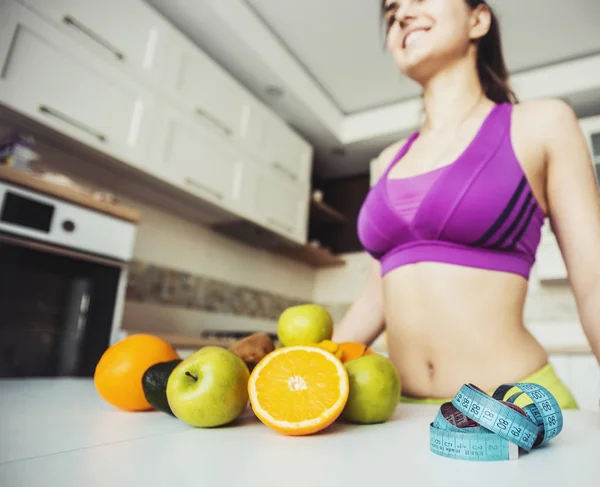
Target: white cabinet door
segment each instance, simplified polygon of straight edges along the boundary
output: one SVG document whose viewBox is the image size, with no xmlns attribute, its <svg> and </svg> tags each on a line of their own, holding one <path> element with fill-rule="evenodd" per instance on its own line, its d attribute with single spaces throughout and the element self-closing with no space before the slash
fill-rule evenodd
<svg viewBox="0 0 600 487">
<path fill-rule="evenodd" d="M 263 224 L 272 230 L 298 243 L 304 244 L 307 240 L 308 190 L 298 187 L 287 179 L 285 175 L 274 174 L 264 169 L 258 176 L 255 192 L 255 206 L 258 218 Z"/>
<path fill-rule="evenodd" d="M 0 36 L 0 42 L 10 42 L 8 52 L 0 69 L 0 102 L 25 115 L 61 133 L 104 152 L 118 159 L 135 164 L 143 162 L 147 122 L 151 117 L 148 112 L 153 102 L 152 97 L 133 82 L 101 64 L 85 63 L 83 57 L 59 31 L 25 8 L 21 8 L 10 29 L 11 36 Z M 0 46 L 1 51 L 7 46 Z"/>
<path fill-rule="evenodd" d="M 140 0 L 19 0 L 52 22 L 78 44 L 84 46 L 102 58 L 133 69 L 144 74 L 150 78 L 160 79 L 165 53 L 168 23 L 150 7 Z"/>
<path fill-rule="evenodd" d="M 227 210 L 238 211 L 244 164 L 244 157 L 234 149 L 221 142 L 212 134 L 194 121 L 191 117 L 178 111 L 169 105 L 162 105 L 159 112 L 159 121 L 155 128 L 155 138 L 153 148 L 153 161 L 149 170 L 157 176 L 173 183 L 186 191 Z"/>
<path fill-rule="evenodd" d="M 264 151 L 266 136 L 266 120 L 264 116 L 265 108 L 257 101 L 253 100 L 248 103 L 248 108 L 245 112 L 242 124 L 241 134 L 244 142 L 250 151 L 252 151 L 259 159 L 265 159 L 265 151 Z"/>
<path fill-rule="evenodd" d="M 243 139 L 247 116 L 250 105 L 251 98 L 232 77 L 206 55 L 178 33 L 172 32 L 169 41 L 167 77 L 165 88 L 174 94 L 183 109 L 193 114 L 197 121 L 221 137 Z"/>
<path fill-rule="evenodd" d="M 264 147 L 266 162 L 274 171 L 279 173 L 295 183 L 304 187 L 309 184 L 312 162 L 312 147 L 305 142 L 299 137 L 284 123 L 270 116 L 265 120 Z"/>
</svg>

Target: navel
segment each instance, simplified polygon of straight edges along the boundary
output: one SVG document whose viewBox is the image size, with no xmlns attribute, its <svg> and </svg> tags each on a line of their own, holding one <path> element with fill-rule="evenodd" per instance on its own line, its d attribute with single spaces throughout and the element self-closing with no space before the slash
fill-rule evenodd
<svg viewBox="0 0 600 487">
<path fill-rule="evenodd" d="M 430 377 L 433 377 L 435 373 L 435 368 L 433 362 L 429 361 L 427 363 L 428 373 Z"/>
</svg>

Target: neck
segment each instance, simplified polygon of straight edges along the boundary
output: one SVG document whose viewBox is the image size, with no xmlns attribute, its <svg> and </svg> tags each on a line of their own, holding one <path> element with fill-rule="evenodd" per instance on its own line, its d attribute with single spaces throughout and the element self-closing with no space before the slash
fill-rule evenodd
<svg viewBox="0 0 600 487">
<path fill-rule="evenodd" d="M 471 111 L 475 108 L 484 96 L 475 65 L 470 59 L 465 58 L 448 66 L 443 70 L 438 72 L 423 84 L 424 107 L 426 116 L 425 127 L 432 130 L 458 123 Z"/>
</svg>

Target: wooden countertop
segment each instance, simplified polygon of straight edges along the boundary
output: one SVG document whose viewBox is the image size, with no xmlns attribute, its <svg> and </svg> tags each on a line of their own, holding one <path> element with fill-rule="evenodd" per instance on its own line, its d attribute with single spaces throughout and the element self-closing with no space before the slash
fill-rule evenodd
<svg viewBox="0 0 600 487">
<path fill-rule="evenodd" d="M 96 199 L 80 191 L 44 180 L 32 173 L 5 166 L 0 166 L 0 180 L 34 191 L 47 195 L 55 197 L 74 204 L 92 209 L 132 223 L 138 223 L 140 220 L 140 213 L 136 210 L 122 205 Z"/>
</svg>

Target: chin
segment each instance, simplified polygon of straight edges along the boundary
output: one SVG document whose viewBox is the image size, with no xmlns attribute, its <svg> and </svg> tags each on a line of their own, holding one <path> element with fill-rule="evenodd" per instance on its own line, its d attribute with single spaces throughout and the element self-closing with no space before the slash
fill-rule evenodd
<svg viewBox="0 0 600 487">
<path fill-rule="evenodd" d="M 404 58 L 401 62 L 397 62 L 397 64 L 403 74 L 407 77 L 418 83 L 421 83 L 429 77 L 435 70 L 435 62 L 433 58 L 426 53 L 411 53 L 411 56 L 404 56 Z"/>
</svg>

